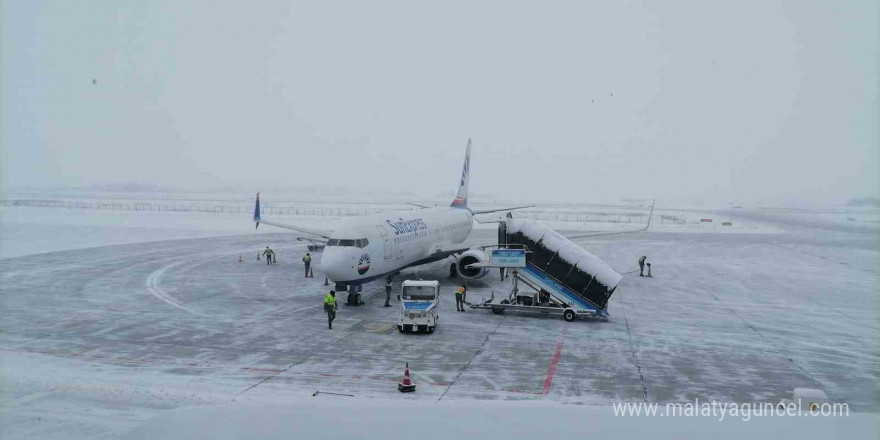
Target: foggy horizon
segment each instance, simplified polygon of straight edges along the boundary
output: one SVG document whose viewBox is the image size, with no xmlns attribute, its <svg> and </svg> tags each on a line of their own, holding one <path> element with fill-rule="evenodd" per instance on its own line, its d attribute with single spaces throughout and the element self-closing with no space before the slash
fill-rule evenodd
<svg viewBox="0 0 880 440">
<path fill-rule="evenodd" d="M 505 200 L 591 202 L 636 199 L 754 203 L 845 204 L 848 200 L 880 196 L 880 136 L 879 131 L 877 2 L 682 2 L 652 3 L 587 2 L 414 4 L 393 2 L 330 4 L 268 2 L 247 6 L 206 2 L 117 4 L 4 2 L 0 11 L 0 152 L 2 192 L 23 188 L 92 187 L 133 184 L 185 190 L 232 187 L 339 188 L 366 194 L 411 194 L 427 198 L 454 192 L 468 138 L 473 138 L 471 192 Z"/>
</svg>

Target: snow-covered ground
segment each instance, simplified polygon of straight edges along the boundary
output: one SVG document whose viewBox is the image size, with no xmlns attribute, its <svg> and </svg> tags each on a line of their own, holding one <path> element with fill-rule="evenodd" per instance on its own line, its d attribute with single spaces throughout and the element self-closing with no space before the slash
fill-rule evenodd
<svg viewBox="0 0 880 440">
<path fill-rule="evenodd" d="M 851 414 L 847 417 L 729 416 L 672 416 L 615 416 L 611 406 L 563 406 L 547 402 L 495 402 L 461 401 L 426 402 L 409 399 L 373 399 L 366 401 L 344 397 L 318 395 L 314 397 L 299 396 L 289 398 L 283 403 L 230 404 L 192 407 L 168 412 L 129 433 L 123 438 L 151 440 L 189 438 L 232 439 L 250 438 L 273 439 L 307 438 L 312 439 L 424 439 L 477 438 L 491 440 L 561 438 L 591 438 L 640 439 L 648 436 L 652 439 L 706 438 L 710 432 L 713 439 L 846 438 L 869 438 L 880 422 L 880 417 L 872 414 Z"/>
<path fill-rule="evenodd" d="M 688 228 L 700 234 L 665 231 L 577 240 L 621 273 L 632 271 L 639 255 L 649 255 L 656 277 L 647 279 L 627 274 L 609 303 L 610 320 L 566 323 L 557 317 L 453 311 L 450 283 L 443 263 L 419 269 L 417 274 L 442 281 L 441 323 L 434 335 L 399 335 L 392 326 L 396 308 L 384 309 L 380 284 L 365 285 L 366 307 L 341 309 L 333 330 L 328 330 L 319 306 L 326 289 L 318 262 L 314 279 L 301 278 L 299 259 L 305 246 L 284 232 L 261 226 L 256 236 L 249 216 L 188 212 L 113 211 L 18 206 L 0 209 L 3 256 L 0 262 L 0 431 L 2 438 L 113 438 L 157 416 L 156 422 L 131 433 L 136 438 L 159 438 L 158 428 L 213 417 L 220 432 L 239 433 L 218 420 L 228 405 L 248 405 L 232 414 L 288 415 L 279 429 L 291 423 L 315 427 L 313 400 L 348 398 L 330 395 L 310 396 L 316 390 L 354 395 L 353 401 L 330 409 L 340 421 L 348 417 L 347 405 L 379 408 L 417 401 L 440 417 L 456 407 L 463 426 L 506 432 L 496 414 L 530 414 L 539 420 L 570 413 L 572 432 L 586 433 L 597 427 L 673 432 L 684 427 L 684 437 L 718 429 L 750 436 L 780 430 L 818 437 L 859 435 L 876 439 L 877 419 L 836 419 L 820 426 L 797 420 L 717 425 L 707 419 L 697 422 L 594 421 L 613 418 L 610 402 L 773 402 L 789 396 L 794 387 L 820 388 L 855 412 L 880 411 L 880 282 L 878 234 L 777 213 L 736 210 L 721 213 L 668 210 L 669 214 L 694 218 L 710 215 L 768 232 L 760 234 L 722 232 L 701 224 Z M 509 286 L 492 275 L 471 285 L 470 301 L 504 291 Z M 414 395 L 399 395 L 395 386 L 407 361 L 420 388 Z M 266 266 L 253 255 L 267 244 L 278 250 L 279 266 Z M 365 430 L 366 422 L 393 423 L 368 409 L 353 420 Z M 339 218 L 292 216 L 328 229 Z M 471 235 L 471 242 L 491 241 L 495 231 L 480 228 Z M 436 432 L 463 436 L 462 431 L 441 428 L 455 422 L 451 412 Z M 506 400 L 526 401 L 526 410 L 493 405 Z"/>
</svg>

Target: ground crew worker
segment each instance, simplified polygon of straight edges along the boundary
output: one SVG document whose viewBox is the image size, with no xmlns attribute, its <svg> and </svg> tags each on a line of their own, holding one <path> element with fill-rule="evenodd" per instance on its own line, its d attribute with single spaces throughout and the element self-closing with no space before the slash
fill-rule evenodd
<svg viewBox="0 0 880 440">
<path fill-rule="evenodd" d="M 324 310 L 327 315 L 328 319 L 328 328 L 332 330 L 332 323 L 335 318 L 336 314 L 337 306 L 335 295 L 335 291 L 331 290 L 328 295 L 325 296 L 324 301 Z"/>
<path fill-rule="evenodd" d="M 550 293 L 544 290 L 542 288 L 539 292 L 539 303 L 548 303 L 550 299 Z"/>
<path fill-rule="evenodd" d="M 266 256 L 266 261 L 267 265 L 273 264 L 272 262 L 273 258 L 272 257 L 274 253 L 271 249 L 267 246 L 265 251 L 263 253 L 264 256 Z"/>
<path fill-rule="evenodd" d="M 639 276 L 644 276 L 643 271 L 644 271 L 646 256 L 642 256 L 638 261 L 639 266 L 640 268 L 640 272 Z"/>
<path fill-rule="evenodd" d="M 464 312 L 464 303 L 466 295 L 466 286 L 462 285 L 456 289 L 455 293 L 456 307 L 458 312 Z"/>
<path fill-rule="evenodd" d="M 310 268 L 311 258 L 310 253 L 307 252 L 305 256 L 302 259 L 305 269 L 305 277 L 310 277 Z"/>
<path fill-rule="evenodd" d="M 384 306 L 385 307 L 391 307 L 390 302 L 391 293 L 392 289 L 392 279 L 393 278 L 389 277 L 386 280 L 385 290 L 386 292 L 386 300 Z"/>
</svg>

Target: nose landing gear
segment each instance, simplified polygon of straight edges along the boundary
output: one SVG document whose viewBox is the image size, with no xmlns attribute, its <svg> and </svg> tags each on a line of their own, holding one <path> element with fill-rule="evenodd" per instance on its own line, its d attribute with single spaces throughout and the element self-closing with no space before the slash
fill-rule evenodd
<svg viewBox="0 0 880 440">
<path fill-rule="evenodd" d="M 360 306 L 365 304 L 362 300 L 361 293 L 362 289 L 362 285 L 352 285 L 348 286 L 348 291 L 349 291 L 345 305 L 348 306 Z"/>
</svg>

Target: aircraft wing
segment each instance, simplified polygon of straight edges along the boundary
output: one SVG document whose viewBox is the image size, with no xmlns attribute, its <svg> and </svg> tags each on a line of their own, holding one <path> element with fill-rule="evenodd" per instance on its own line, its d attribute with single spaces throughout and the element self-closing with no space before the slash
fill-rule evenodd
<svg viewBox="0 0 880 440">
<path fill-rule="evenodd" d="M 436 245 L 431 249 L 430 257 L 446 257 L 455 254 L 464 252 L 471 249 L 473 247 L 470 245 L 465 245 L 458 243 L 460 244 L 442 245 Z"/>
<path fill-rule="evenodd" d="M 316 241 L 326 242 L 326 240 L 330 238 L 331 231 L 320 230 L 311 228 L 265 220 L 261 216 L 259 193 L 257 193 L 253 220 L 258 228 L 259 224 L 263 223 L 269 225 L 291 230 L 302 233 L 311 235 L 318 238 L 312 238 Z"/>
<path fill-rule="evenodd" d="M 323 238 L 305 237 L 297 237 L 296 240 L 299 241 L 306 241 L 313 244 L 326 244 L 328 240 Z"/>
<path fill-rule="evenodd" d="M 530 208 L 536 205 L 522 205 L 524 206 L 509 207 L 494 209 L 482 210 L 478 210 L 470 209 L 471 214 L 484 214 L 497 212 L 514 210 L 519 209 Z"/>
<path fill-rule="evenodd" d="M 405 204 L 421 208 L 422 209 L 427 209 L 435 207 L 436 206 L 429 206 L 427 205 L 410 202 L 406 202 Z"/>
<path fill-rule="evenodd" d="M 469 211 L 473 214 L 485 214 L 505 211 L 509 211 L 519 209 L 528 208 L 536 205 L 522 205 L 524 206 L 509 207 L 493 209 L 483 210 L 476 210 L 468 208 Z M 436 205 L 432 206 L 416 203 L 410 202 L 406 202 L 405 204 L 417 207 L 423 209 L 427 209 L 436 207 Z"/>
<path fill-rule="evenodd" d="M 655 200 L 652 204 L 648 219 L 646 224 L 644 227 L 637 230 L 618 231 L 606 232 L 602 232 L 582 234 L 572 235 L 565 235 L 566 238 L 570 240 L 581 238 L 593 237 L 600 236 L 617 235 L 621 234 L 634 233 L 644 232 L 648 231 L 651 223 L 654 208 Z"/>
<path fill-rule="evenodd" d="M 608 232 L 603 232 L 591 233 L 575 235 L 563 235 L 566 239 L 572 240 L 582 238 L 601 236 L 614 235 L 644 232 L 648 229 L 645 228 L 635 230 L 620 231 Z"/>
</svg>

